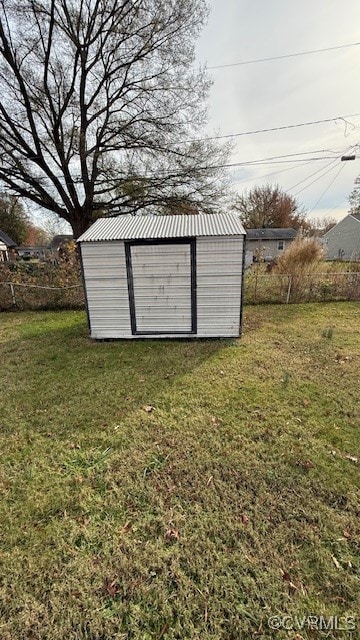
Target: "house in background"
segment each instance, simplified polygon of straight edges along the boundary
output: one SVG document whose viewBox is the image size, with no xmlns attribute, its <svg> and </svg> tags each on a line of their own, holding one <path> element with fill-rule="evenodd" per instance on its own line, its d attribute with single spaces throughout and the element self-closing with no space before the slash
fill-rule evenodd
<svg viewBox="0 0 360 640">
<path fill-rule="evenodd" d="M 255 229 L 247 229 L 246 244 L 246 263 L 250 264 L 255 260 L 259 260 L 271 261 L 283 253 L 290 243 L 294 241 L 297 235 L 297 230 L 290 228 L 259 228 Z"/>
<path fill-rule="evenodd" d="M 327 255 L 327 260 L 360 260 L 360 213 L 351 213 L 341 220 L 331 229 L 323 235 L 322 242 Z"/>
<path fill-rule="evenodd" d="M 46 257 L 49 252 L 46 246 L 40 245 L 34 246 L 19 246 L 17 249 L 17 253 L 20 258 L 26 261 L 37 260 L 44 261 Z"/>
<path fill-rule="evenodd" d="M 17 245 L 16 244 L 7 234 L 0 230 L 0 262 L 4 262 L 9 260 L 12 249 L 13 251 Z"/>
</svg>

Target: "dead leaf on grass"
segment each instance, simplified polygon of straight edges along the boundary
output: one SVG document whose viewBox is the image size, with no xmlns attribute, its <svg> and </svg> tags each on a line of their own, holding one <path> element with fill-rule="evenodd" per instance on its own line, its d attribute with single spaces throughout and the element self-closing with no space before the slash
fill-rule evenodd
<svg viewBox="0 0 360 640">
<path fill-rule="evenodd" d="M 299 460 L 301 459 L 297 460 L 296 465 L 308 470 L 313 468 L 314 467 L 314 463 L 310 460 L 309 459 L 305 460 Z"/>
<path fill-rule="evenodd" d="M 180 536 L 179 532 L 178 530 L 173 528 L 168 528 L 165 533 L 165 537 L 168 541 L 175 542 L 179 540 Z"/>
<path fill-rule="evenodd" d="M 248 524 L 249 522 L 249 518 L 246 514 L 242 514 L 241 516 L 241 520 L 243 524 Z"/>
<path fill-rule="evenodd" d="M 358 463 L 358 458 L 355 456 L 353 456 L 348 454 L 344 456 L 346 457 L 345 458 L 355 463 Z"/>
<path fill-rule="evenodd" d="M 333 554 L 332 559 L 334 564 L 337 569 L 340 569 L 341 567 L 341 566 L 339 562 L 335 556 Z"/>
<path fill-rule="evenodd" d="M 286 571 L 281 570 L 283 580 L 287 583 L 289 588 L 290 592 L 297 591 L 298 589 L 298 587 L 292 582 L 290 574 Z"/>
<path fill-rule="evenodd" d="M 115 597 L 119 592 L 120 590 L 120 586 L 117 582 L 116 580 L 112 580 L 108 578 L 107 577 L 104 581 L 104 589 L 107 594 L 111 597 Z"/>
<path fill-rule="evenodd" d="M 143 407 L 144 411 L 148 413 L 154 412 L 152 411 L 156 408 L 154 406 L 150 405 L 145 405 L 147 406 Z"/>
</svg>

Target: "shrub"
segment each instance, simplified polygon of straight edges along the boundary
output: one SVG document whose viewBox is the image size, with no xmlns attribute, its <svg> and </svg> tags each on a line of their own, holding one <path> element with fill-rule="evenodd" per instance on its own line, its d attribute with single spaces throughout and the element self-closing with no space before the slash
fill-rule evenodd
<svg viewBox="0 0 360 640">
<path fill-rule="evenodd" d="M 322 248 L 318 241 L 314 238 L 303 238 L 299 237 L 293 242 L 289 246 L 277 260 L 276 271 L 281 274 L 296 275 L 317 271 L 320 264 L 324 257 L 324 253 Z"/>
<path fill-rule="evenodd" d="M 324 258 L 323 248 L 315 238 L 303 238 L 299 237 L 293 242 L 289 246 L 277 260 L 274 272 L 282 276 L 285 274 L 291 277 L 291 297 L 293 301 L 297 301 L 305 297 L 306 292 L 311 284 L 310 275 L 319 271 Z"/>
<path fill-rule="evenodd" d="M 10 309 L 39 309 L 82 308 L 84 304 L 84 298 L 81 279 L 80 265 L 75 243 L 69 243 L 68 247 L 59 252 L 59 259 L 55 262 L 40 262 L 32 263 L 21 261 L 14 263 L 0 263 L 0 311 Z M 12 290 L 9 283 L 13 285 Z"/>
</svg>

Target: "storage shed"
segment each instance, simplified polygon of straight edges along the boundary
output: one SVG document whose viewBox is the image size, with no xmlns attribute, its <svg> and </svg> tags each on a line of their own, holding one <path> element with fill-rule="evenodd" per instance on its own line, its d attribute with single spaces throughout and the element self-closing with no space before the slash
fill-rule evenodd
<svg viewBox="0 0 360 640">
<path fill-rule="evenodd" d="M 81 254 L 90 334 L 93 339 L 165 337 L 177 338 L 206 337 L 239 337 L 241 329 L 245 231 L 237 216 L 233 214 L 198 214 L 192 215 L 151 216 L 145 215 L 98 219 L 78 240 Z"/>
</svg>

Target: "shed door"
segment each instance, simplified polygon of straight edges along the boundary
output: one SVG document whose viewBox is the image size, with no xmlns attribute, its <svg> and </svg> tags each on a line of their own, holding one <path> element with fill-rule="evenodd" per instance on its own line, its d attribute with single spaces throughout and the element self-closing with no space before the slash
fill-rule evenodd
<svg viewBox="0 0 360 640">
<path fill-rule="evenodd" d="M 196 331 L 195 320 L 196 315 L 195 310 L 196 305 L 195 294 L 195 241 L 178 242 L 170 241 L 157 243 L 153 242 L 131 244 L 128 248 L 128 272 L 130 267 L 130 276 L 131 282 L 129 287 L 133 334 L 152 334 L 194 333 Z"/>
</svg>

